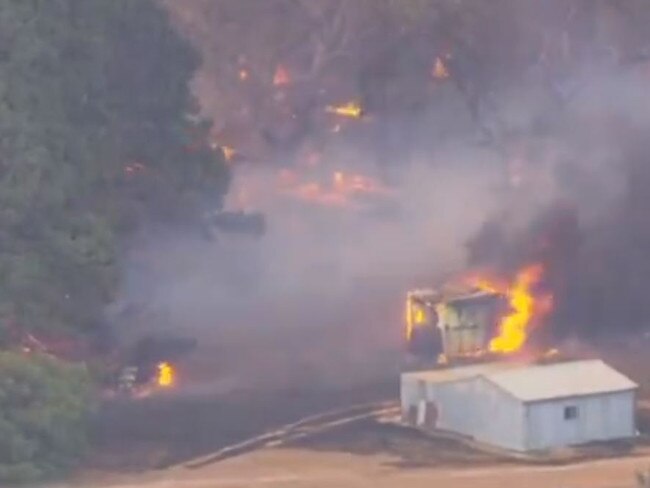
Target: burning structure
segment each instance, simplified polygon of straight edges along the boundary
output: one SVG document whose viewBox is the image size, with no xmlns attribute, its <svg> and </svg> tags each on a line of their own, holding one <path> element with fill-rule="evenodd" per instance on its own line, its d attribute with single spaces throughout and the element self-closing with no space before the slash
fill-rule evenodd
<svg viewBox="0 0 650 488">
<path fill-rule="evenodd" d="M 542 292 L 537 288 L 543 277 L 544 268 L 539 264 L 522 267 L 510 282 L 480 275 L 467 278 L 461 286 L 448 286 L 439 291 L 428 289 L 413 290 L 407 294 L 406 311 L 406 336 L 409 352 L 421 358 L 438 358 L 438 362 L 445 362 L 449 359 L 480 356 L 485 352 L 500 354 L 516 352 L 523 348 L 532 330 L 552 308 L 552 295 Z"/>
<path fill-rule="evenodd" d="M 521 267 L 509 281 L 481 273 L 465 280 L 465 287 L 447 287 L 440 290 L 415 290 L 407 293 L 406 334 L 409 351 L 419 357 L 438 358 L 438 367 L 432 370 L 403 373 L 401 377 L 401 406 L 403 422 L 423 429 L 451 431 L 478 441 L 517 451 L 535 451 L 599 441 L 627 438 L 635 436 L 635 383 L 599 360 L 559 361 L 555 348 L 546 354 L 543 362 L 521 362 L 520 352 L 535 353 L 533 345 L 527 343 L 533 331 L 543 322 L 553 305 L 552 297 L 543 287 L 544 268 L 540 263 Z M 482 364 L 449 366 L 466 358 L 475 363 L 480 356 Z"/>
<path fill-rule="evenodd" d="M 416 356 L 424 358 L 455 358 L 475 355 L 487 349 L 491 337 L 496 329 L 499 311 L 502 307 L 503 296 L 495 292 L 474 287 L 468 290 L 438 292 L 432 289 L 418 289 L 407 293 L 406 316 L 407 330 L 406 334 L 409 352 Z"/>
<path fill-rule="evenodd" d="M 401 378 L 401 406 L 403 419 L 406 423 L 429 430 L 438 429 L 455 432 L 478 441 L 517 451 L 535 451 L 599 441 L 629 438 L 635 436 L 635 393 L 638 385 L 599 360 L 585 360 L 550 364 L 525 365 L 512 362 L 503 362 L 419 372 L 404 373 Z"/>
</svg>

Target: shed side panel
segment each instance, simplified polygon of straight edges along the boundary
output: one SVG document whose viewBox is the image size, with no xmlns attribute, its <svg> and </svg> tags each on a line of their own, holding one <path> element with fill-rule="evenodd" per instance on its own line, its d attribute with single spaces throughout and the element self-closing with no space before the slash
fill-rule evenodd
<svg viewBox="0 0 650 488">
<path fill-rule="evenodd" d="M 534 450 L 587 443 L 587 442 L 629 438 L 635 436 L 635 392 L 631 391 L 611 393 L 581 397 L 546 401 L 527 404 L 527 449 Z"/>
<path fill-rule="evenodd" d="M 479 441 L 489 443 L 509 449 L 520 450 L 524 449 L 524 405 L 512 397 L 503 392 L 481 377 L 447 383 L 435 383 L 427 385 L 427 399 L 436 405 L 438 410 L 438 428 L 460 433 Z"/>
</svg>

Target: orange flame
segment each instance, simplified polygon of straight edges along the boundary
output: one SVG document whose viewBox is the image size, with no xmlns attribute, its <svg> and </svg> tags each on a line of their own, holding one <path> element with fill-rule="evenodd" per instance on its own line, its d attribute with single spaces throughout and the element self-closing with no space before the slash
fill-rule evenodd
<svg viewBox="0 0 650 488">
<path fill-rule="evenodd" d="M 221 146 L 226 162 L 231 162 L 236 153 L 235 149 L 229 146 Z"/>
<path fill-rule="evenodd" d="M 287 85 L 292 82 L 288 71 L 283 65 L 278 65 L 276 68 L 275 73 L 273 78 L 273 82 L 274 86 L 282 86 Z"/>
<path fill-rule="evenodd" d="M 343 207 L 354 203 L 355 198 L 364 195 L 390 195 L 390 189 L 384 186 L 378 181 L 360 174 L 346 173 L 339 171 L 333 173 L 331 182 L 329 184 L 317 181 L 300 181 L 297 174 L 288 170 L 283 170 L 279 175 L 278 181 L 281 186 L 281 191 L 285 194 L 301 200 L 326 206 Z"/>
<path fill-rule="evenodd" d="M 544 271 L 543 267 L 537 263 L 526 267 L 519 271 L 512 285 L 505 289 L 494 283 L 484 280 L 476 281 L 476 285 L 482 289 L 492 291 L 501 291 L 507 296 L 512 311 L 500 319 L 498 335 L 491 340 L 489 346 L 490 352 L 505 353 L 516 352 L 522 348 L 528 338 L 530 326 L 538 319 L 550 311 L 552 304 L 552 295 L 536 296 L 533 292 L 533 287 L 540 282 Z"/>
<path fill-rule="evenodd" d="M 326 112 L 345 117 L 354 118 L 360 118 L 363 112 L 362 108 L 360 104 L 356 102 L 349 102 L 345 104 L 338 106 L 333 106 L 331 105 L 326 107 Z"/>
<path fill-rule="evenodd" d="M 440 80 L 449 78 L 450 74 L 444 62 L 440 57 L 436 57 L 431 73 L 434 78 Z"/>
<path fill-rule="evenodd" d="M 157 367 L 158 371 L 157 382 L 158 386 L 166 388 L 173 386 L 175 382 L 175 372 L 173 367 L 170 363 L 164 362 L 160 362 Z"/>
</svg>

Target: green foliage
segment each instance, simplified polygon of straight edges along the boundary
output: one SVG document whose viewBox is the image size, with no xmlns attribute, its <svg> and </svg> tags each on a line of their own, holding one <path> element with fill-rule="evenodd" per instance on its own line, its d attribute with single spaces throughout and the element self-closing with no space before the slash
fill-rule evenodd
<svg viewBox="0 0 650 488">
<path fill-rule="evenodd" d="M 187 85 L 199 63 L 195 53 L 173 30 L 164 11 L 152 0 L 95 0 L 88 2 L 73 0 L 3 0 L 0 9 L 0 327 L 12 321 L 30 329 L 91 328 L 101 306 L 111 297 L 115 281 L 115 248 L 123 233 L 144 216 L 169 215 L 176 208 L 194 208 L 206 200 L 217 205 L 228 181 L 222 159 L 209 150 L 187 151 L 188 142 L 195 143 L 205 129 L 205 123 L 190 116 L 193 102 Z"/>
<path fill-rule="evenodd" d="M 0 484 L 33 482 L 61 474 L 73 467 L 83 454 L 86 447 L 86 424 L 90 410 L 90 380 L 85 368 L 67 364 L 47 356 L 32 355 L 28 356 L 4 351 L 0 356 Z"/>
</svg>

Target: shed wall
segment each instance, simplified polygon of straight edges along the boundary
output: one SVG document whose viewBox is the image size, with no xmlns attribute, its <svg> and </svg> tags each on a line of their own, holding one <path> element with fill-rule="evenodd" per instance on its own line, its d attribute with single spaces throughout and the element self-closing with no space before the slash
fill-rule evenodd
<svg viewBox="0 0 650 488">
<path fill-rule="evenodd" d="M 562 446 L 579 444 L 595 441 L 611 440 L 634 437 L 636 431 L 635 420 L 635 391 L 629 391 L 531 403 L 526 405 L 526 449 L 531 450 L 544 449 Z M 565 407 L 577 407 L 577 417 L 572 419 L 565 419 Z"/>
<path fill-rule="evenodd" d="M 403 415 L 407 416 L 410 408 L 423 409 L 425 402 L 435 404 L 437 412 L 437 420 L 435 428 L 451 431 L 466 435 L 477 440 L 510 449 L 521 450 L 525 449 L 524 420 L 524 405 L 479 377 L 469 379 L 438 383 L 426 383 L 420 380 L 409 378 L 403 378 L 401 399 Z"/>
</svg>

